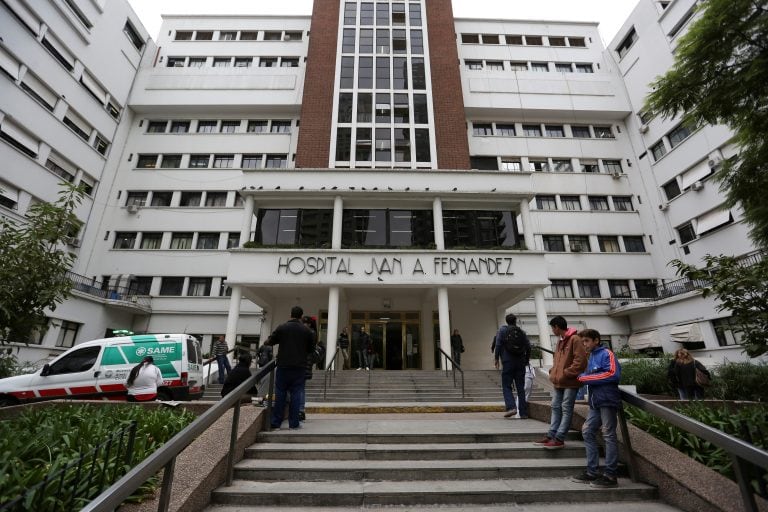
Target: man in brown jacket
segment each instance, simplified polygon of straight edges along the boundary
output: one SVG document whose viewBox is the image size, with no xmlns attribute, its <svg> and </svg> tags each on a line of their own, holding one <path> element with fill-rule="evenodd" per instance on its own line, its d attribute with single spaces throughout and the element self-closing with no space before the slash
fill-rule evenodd
<svg viewBox="0 0 768 512">
<path fill-rule="evenodd" d="M 556 316 L 549 321 L 553 334 L 560 337 L 554 355 L 554 361 L 550 373 L 550 380 L 554 386 L 551 408 L 551 422 L 549 431 L 542 439 L 533 444 L 549 449 L 562 449 L 565 445 L 564 441 L 570 425 L 577 393 L 582 384 L 578 380 L 578 375 L 586 369 L 587 359 L 584 347 L 577 337 L 575 328 L 568 328 L 566 320 L 561 316 Z"/>
</svg>

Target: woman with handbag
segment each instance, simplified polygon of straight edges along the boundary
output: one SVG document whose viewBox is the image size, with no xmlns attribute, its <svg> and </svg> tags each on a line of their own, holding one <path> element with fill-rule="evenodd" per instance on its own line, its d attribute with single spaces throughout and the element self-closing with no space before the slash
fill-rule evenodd
<svg viewBox="0 0 768 512">
<path fill-rule="evenodd" d="M 708 385 L 711 375 L 704 365 L 694 359 L 692 355 L 686 349 L 682 348 L 675 351 L 675 356 L 668 368 L 668 377 L 672 384 L 677 389 L 680 400 L 703 399 L 704 395 L 704 386 Z"/>
</svg>

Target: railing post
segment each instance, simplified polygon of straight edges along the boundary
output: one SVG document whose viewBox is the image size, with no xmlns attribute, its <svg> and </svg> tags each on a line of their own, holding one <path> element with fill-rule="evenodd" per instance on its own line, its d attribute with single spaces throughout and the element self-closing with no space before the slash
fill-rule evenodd
<svg viewBox="0 0 768 512">
<path fill-rule="evenodd" d="M 271 421 L 273 404 L 274 396 L 274 388 L 275 376 L 277 369 L 276 367 L 270 372 L 269 377 L 268 396 L 265 398 L 266 402 L 266 414 L 264 418 L 264 422 L 263 429 L 268 431 L 271 427 Z"/>
<path fill-rule="evenodd" d="M 238 400 L 234 406 L 229 450 L 227 458 L 226 481 L 226 486 L 231 486 L 233 479 L 235 452 L 238 431 L 240 412 L 240 401 Z"/>
<path fill-rule="evenodd" d="M 749 468 L 746 462 L 735 454 L 730 455 L 732 456 L 734 472 L 741 492 L 744 509 L 745 512 L 757 512 L 758 508 L 751 487 L 749 479 Z"/>
<path fill-rule="evenodd" d="M 160 495 L 158 505 L 158 512 L 167 512 L 169 507 L 174 474 L 176 457 L 173 457 L 164 467 L 163 477 Z"/>
<path fill-rule="evenodd" d="M 631 480 L 634 482 L 639 482 L 639 476 L 637 470 L 636 463 L 627 426 L 626 415 L 622 406 L 618 410 L 619 423 L 623 441 L 625 446 L 628 465 Z"/>
</svg>

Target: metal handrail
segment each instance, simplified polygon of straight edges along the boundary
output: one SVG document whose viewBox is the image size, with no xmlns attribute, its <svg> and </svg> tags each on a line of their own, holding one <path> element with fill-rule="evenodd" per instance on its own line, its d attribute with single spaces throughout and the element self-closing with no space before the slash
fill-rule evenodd
<svg viewBox="0 0 768 512">
<path fill-rule="evenodd" d="M 232 485 L 234 467 L 235 445 L 237 438 L 241 397 L 266 375 L 270 374 L 270 382 L 266 413 L 264 419 L 265 429 L 270 421 L 274 391 L 274 372 L 277 362 L 273 360 L 266 365 L 201 415 L 194 421 L 130 471 L 82 509 L 85 512 L 110 512 L 114 510 L 146 481 L 162 469 L 165 468 L 157 512 L 167 512 L 169 504 L 176 458 L 188 445 L 204 432 L 224 414 L 230 407 L 234 406 L 229 452 L 227 457 L 226 486 Z"/>
<path fill-rule="evenodd" d="M 453 384 L 456 388 L 456 373 L 457 369 L 460 373 L 461 379 L 461 386 L 462 398 L 465 398 L 465 391 L 464 372 L 461 368 L 460 365 L 455 362 L 453 358 L 446 353 L 442 348 L 438 346 L 438 349 L 442 355 L 448 361 L 450 361 L 452 368 L 453 380 Z M 445 368 L 446 377 L 449 370 L 446 363 Z"/>
<path fill-rule="evenodd" d="M 331 363 L 325 368 L 324 373 L 323 400 L 326 400 L 327 388 L 331 386 L 332 379 L 335 375 L 336 371 L 337 357 L 341 347 L 337 347 L 331 360 Z"/>
<path fill-rule="evenodd" d="M 146 293 L 140 293 L 135 287 L 113 286 L 105 285 L 101 282 L 95 279 L 75 273 L 71 271 L 66 271 L 66 277 L 71 281 L 73 289 L 105 300 L 115 300 L 134 303 L 144 307 L 150 307 L 151 303 L 151 296 Z"/>
<path fill-rule="evenodd" d="M 208 373 L 206 379 L 206 385 L 210 384 L 210 378 L 212 367 L 212 363 L 217 360 L 216 356 L 213 357 L 208 359 L 203 362 L 203 366 L 204 368 L 207 364 L 208 366 Z M 238 349 L 237 347 L 233 347 L 233 348 L 228 350 L 226 354 L 228 355 Z"/>
<path fill-rule="evenodd" d="M 715 445 L 730 454 L 733 460 L 735 474 L 741 493 L 745 511 L 754 512 L 758 510 L 747 474 L 747 462 L 764 469 L 768 469 L 768 453 L 742 440 L 644 398 L 636 394 L 621 389 L 621 397 L 624 402 L 664 420 L 677 427 Z M 619 409 L 619 421 L 628 456 L 630 476 L 633 481 L 637 481 L 638 475 L 635 463 L 625 415 L 623 409 Z"/>
</svg>

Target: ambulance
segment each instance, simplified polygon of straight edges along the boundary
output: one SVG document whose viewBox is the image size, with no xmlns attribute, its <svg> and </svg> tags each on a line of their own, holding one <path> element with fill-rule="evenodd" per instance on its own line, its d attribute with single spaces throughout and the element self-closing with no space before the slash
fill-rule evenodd
<svg viewBox="0 0 768 512">
<path fill-rule="evenodd" d="M 157 367 L 161 370 L 164 382 L 158 389 L 158 400 L 191 400 L 200 398 L 204 391 L 202 358 L 200 343 L 195 337 L 185 334 L 152 334 L 107 338 L 84 342 L 71 348 L 34 373 L 0 379 L 0 406 L 5 406 L 54 399 L 85 399 L 126 400 L 127 390 L 125 385 L 130 370 L 146 356 L 152 356 Z"/>
</svg>

